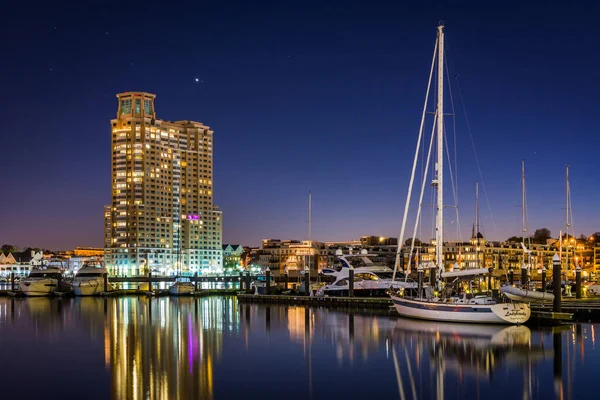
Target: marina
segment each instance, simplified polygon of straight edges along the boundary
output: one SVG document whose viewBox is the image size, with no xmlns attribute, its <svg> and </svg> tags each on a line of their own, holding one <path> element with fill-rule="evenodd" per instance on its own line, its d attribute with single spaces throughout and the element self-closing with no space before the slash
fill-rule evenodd
<svg viewBox="0 0 600 400">
<path fill-rule="evenodd" d="M 592 366 L 600 361 L 600 353 L 594 342 L 600 325 L 587 323 L 556 327 L 477 325 L 440 323 L 405 319 L 373 310 L 352 310 L 296 305 L 251 303 L 230 295 L 201 297 L 144 297 L 0 298 L 0 363 L 7 366 L 3 376 L 12 383 L 3 387 L 3 396 L 14 397 L 28 386 L 28 398 L 48 397 L 49 384 L 68 377 L 70 395 L 90 399 L 137 399 L 141 397 L 158 398 L 244 398 L 256 388 L 256 383 L 268 379 L 270 389 L 260 394 L 262 399 L 280 399 L 283 392 L 288 399 L 331 399 L 331 378 L 342 383 L 336 387 L 336 396 L 351 398 L 370 396 L 416 399 L 440 399 L 485 398 L 493 400 L 514 396 L 521 398 L 579 398 L 593 388 L 595 370 Z M 24 370 L 39 371 L 37 385 L 30 385 L 31 377 Z M 31 367 L 30 357 L 35 357 L 38 367 Z M 60 364 L 56 362 L 56 354 L 61 354 Z"/>
</svg>

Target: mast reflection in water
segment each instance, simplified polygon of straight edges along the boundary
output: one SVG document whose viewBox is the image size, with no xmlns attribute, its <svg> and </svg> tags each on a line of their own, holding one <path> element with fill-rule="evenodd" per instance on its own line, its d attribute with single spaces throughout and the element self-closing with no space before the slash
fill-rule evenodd
<svg viewBox="0 0 600 400">
<path fill-rule="evenodd" d="M 217 399 L 221 398 L 304 399 L 356 398 L 447 399 L 477 398 L 500 399 L 515 397 L 526 399 L 544 398 L 575 399 L 593 393 L 600 352 L 595 346 L 596 325 L 585 324 L 551 330 L 541 330 L 525 327 L 479 326 L 422 322 L 381 315 L 287 306 L 238 304 L 234 297 L 182 298 L 132 298 L 21 299 L 0 298 L 0 362 L 3 368 L 2 396 L 8 398 L 45 398 L 68 397 L 92 399 Z"/>
</svg>

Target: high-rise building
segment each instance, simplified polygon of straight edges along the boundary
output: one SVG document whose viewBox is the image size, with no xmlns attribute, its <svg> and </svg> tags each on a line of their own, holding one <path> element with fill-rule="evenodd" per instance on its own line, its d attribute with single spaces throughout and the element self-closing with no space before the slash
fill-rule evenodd
<svg viewBox="0 0 600 400">
<path fill-rule="evenodd" d="M 190 121 L 164 121 L 157 118 L 154 105 L 155 94 L 141 92 L 118 93 L 118 110 L 116 119 L 111 120 L 112 136 L 111 148 L 112 156 L 112 204 L 105 207 L 105 260 L 112 273 L 130 275 L 142 274 L 150 270 L 162 273 L 168 273 L 180 271 L 205 273 L 222 271 L 222 213 L 213 203 L 213 131 L 202 123 Z"/>
</svg>

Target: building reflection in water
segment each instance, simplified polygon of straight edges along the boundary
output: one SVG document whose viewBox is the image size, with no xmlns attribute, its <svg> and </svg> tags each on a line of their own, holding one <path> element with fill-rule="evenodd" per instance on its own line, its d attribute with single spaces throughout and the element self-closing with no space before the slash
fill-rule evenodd
<svg viewBox="0 0 600 400">
<path fill-rule="evenodd" d="M 159 299 L 139 297 L 108 301 L 109 307 L 106 320 L 108 335 L 106 343 L 112 380 L 112 397 L 122 399 L 154 398 L 167 399 L 178 399 L 195 398 L 208 399 L 213 398 L 213 374 L 214 364 L 221 357 L 223 332 L 238 331 L 237 302 L 213 298 L 157 298 Z"/>
<path fill-rule="evenodd" d="M 4 374 L 6 381 L 16 381 L 15 390 L 31 379 L 27 372 L 33 356 L 51 383 L 71 376 L 70 390 L 92 391 L 102 398 L 134 399 L 233 398 L 252 394 L 257 383 L 270 388 L 260 395 L 266 398 L 278 398 L 292 391 L 294 398 L 329 397 L 333 381 L 343 380 L 332 397 L 398 397 L 402 399 L 517 398 L 553 398 L 570 400 L 580 398 L 595 384 L 595 371 L 600 355 L 595 349 L 595 325 L 586 324 L 541 330 L 535 328 L 432 323 L 356 312 L 277 305 L 238 304 L 234 297 L 180 298 L 123 298 L 25 299 L 0 298 L 0 361 L 10 366 Z M 61 354 L 61 362 L 56 364 L 56 354 Z M 94 376 L 94 383 L 85 379 Z"/>
</svg>

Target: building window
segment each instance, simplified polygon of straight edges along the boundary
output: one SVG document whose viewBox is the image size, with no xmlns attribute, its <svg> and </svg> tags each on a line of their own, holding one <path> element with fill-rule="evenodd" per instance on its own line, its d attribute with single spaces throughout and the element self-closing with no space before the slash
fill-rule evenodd
<svg viewBox="0 0 600 400">
<path fill-rule="evenodd" d="M 146 99 L 144 101 L 145 114 L 152 114 L 151 105 L 151 101 Z"/>
<path fill-rule="evenodd" d="M 126 99 L 121 101 L 121 114 L 131 114 L 132 99 Z"/>
<path fill-rule="evenodd" d="M 140 99 L 136 99 L 135 102 L 135 112 L 136 114 L 140 114 L 141 112 L 141 101 Z"/>
</svg>

